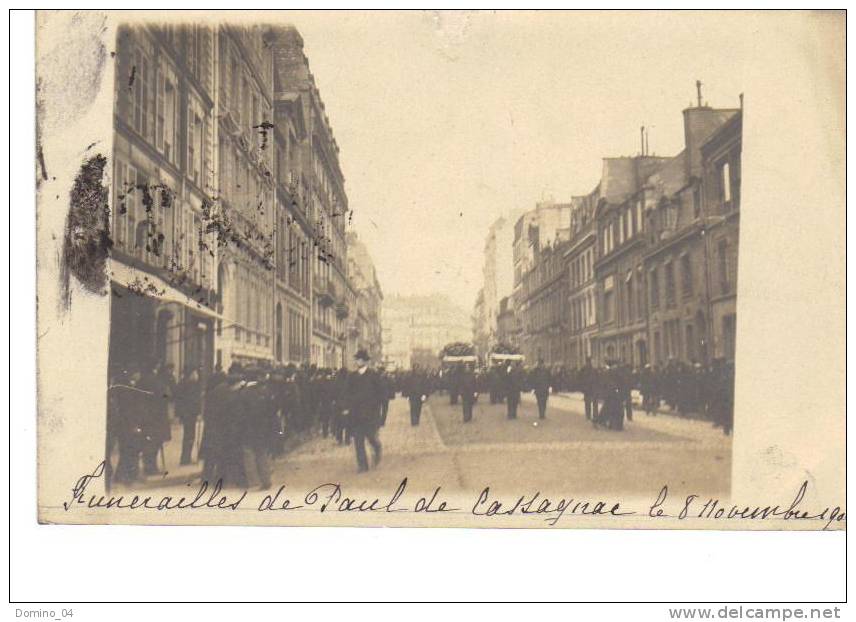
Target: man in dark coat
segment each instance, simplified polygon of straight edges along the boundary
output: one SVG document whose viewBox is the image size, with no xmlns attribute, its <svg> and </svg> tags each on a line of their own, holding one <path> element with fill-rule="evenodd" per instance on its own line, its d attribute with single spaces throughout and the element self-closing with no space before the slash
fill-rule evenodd
<svg viewBox="0 0 856 622">
<path fill-rule="evenodd" d="M 521 374 L 516 364 L 510 363 L 506 368 L 503 380 L 503 389 L 507 402 L 507 419 L 516 419 L 518 406 L 520 401 L 520 396 L 522 381 Z"/>
<path fill-rule="evenodd" d="M 218 480 L 235 483 L 242 477 L 243 466 L 239 463 L 237 454 L 240 450 L 237 437 L 236 424 L 241 406 L 238 393 L 244 382 L 243 373 L 239 365 L 233 365 L 225 378 L 210 390 L 205 402 L 203 439 L 200 454 L 204 459 L 203 479 L 213 485 Z"/>
<path fill-rule="evenodd" d="M 241 418 L 240 440 L 242 452 L 244 477 L 244 486 L 256 485 L 265 490 L 271 487 L 272 468 L 270 461 L 270 454 L 277 429 L 275 397 L 264 370 L 256 370 L 240 390 L 240 411 L 234 414 Z"/>
<path fill-rule="evenodd" d="M 143 415 L 143 428 L 144 443 L 143 454 L 144 470 L 146 475 L 157 475 L 160 471 L 158 464 L 158 455 L 161 451 L 163 444 L 171 439 L 171 434 L 169 418 L 169 403 L 172 399 L 174 386 L 171 373 L 163 366 L 159 365 L 157 369 L 145 372 L 140 379 L 139 388 L 150 393 L 151 397 Z"/>
<path fill-rule="evenodd" d="M 192 461 L 192 451 L 196 436 L 196 427 L 198 418 L 201 411 L 202 387 L 197 368 L 191 368 L 186 371 L 184 376 L 176 388 L 175 401 L 175 407 L 176 415 L 183 425 L 182 447 L 180 465 L 189 465 Z"/>
<path fill-rule="evenodd" d="M 597 416 L 593 421 L 595 427 L 603 426 L 613 430 L 623 430 L 623 424 L 625 413 L 625 401 L 623 395 L 621 380 L 617 362 L 608 360 L 606 368 L 601 377 L 600 387 L 603 404 Z"/>
<path fill-rule="evenodd" d="M 380 424 L 381 428 L 385 425 L 388 413 L 389 405 L 390 400 L 395 398 L 395 393 L 391 378 L 389 376 L 385 371 L 384 367 L 381 364 L 377 369 L 379 380 L 382 390 L 380 405 L 381 405 Z"/>
<path fill-rule="evenodd" d="M 539 419 L 546 419 L 546 410 L 548 398 L 551 390 L 551 378 L 550 371 L 543 365 L 543 359 L 539 358 L 537 363 L 530 376 L 530 386 L 536 398 L 538 409 Z"/>
<path fill-rule="evenodd" d="M 715 359 L 712 364 L 712 368 L 709 374 L 710 392 L 709 405 L 710 415 L 716 427 L 721 427 L 725 435 L 730 435 L 733 427 L 734 393 L 734 371 L 733 364 L 722 359 Z"/>
<path fill-rule="evenodd" d="M 405 382 L 405 389 L 403 393 L 408 399 L 410 407 L 411 425 L 418 426 L 420 421 L 422 405 L 427 396 L 428 389 L 427 385 L 427 381 L 418 365 L 414 365 Z"/>
<path fill-rule="evenodd" d="M 597 372 L 591 364 L 591 358 L 587 357 L 585 366 L 580 369 L 578 377 L 579 387 L 583 394 L 584 398 L 586 418 L 593 421 L 598 417 L 598 401 Z"/>
<path fill-rule="evenodd" d="M 132 369 L 122 376 L 117 384 L 111 387 L 111 394 L 114 400 L 116 421 L 114 425 L 119 451 L 119 456 L 115 474 L 115 481 L 128 484 L 138 479 L 140 454 L 145 448 L 145 440 L 143 430 L 146 414 L 152 401 L 152 393 L 140 387 L 141 374 L 139 370 Z"/>
<path fill-rule="evenodd" d="M 356 457 L 359 472 L 366 472 L 369 467 L 364 443 L 368 441 L 374 453 L 374 465 L 380 464 L 382 449 L 378 436 L 381 397 L 384 390 L 379 380 L 378 374 L 368 367 L 370 357 L 365 350 L 359 349 L 355 356 L 357 370 L 351 373 L 348 379 L 347 398 L 348 410 L 348 424 L 354 441 Z"/>
<path fill-rule="evenodd" d="M 478 388 L 476 378 L 471 365 L 467 364 L 461 372 L 458 381 L 458 385 L 460 389 L 463 415 L 463 423 L 469 423 L 472 419 L 473 411 L 473 407 L 477 397 Z"/>
</svg>

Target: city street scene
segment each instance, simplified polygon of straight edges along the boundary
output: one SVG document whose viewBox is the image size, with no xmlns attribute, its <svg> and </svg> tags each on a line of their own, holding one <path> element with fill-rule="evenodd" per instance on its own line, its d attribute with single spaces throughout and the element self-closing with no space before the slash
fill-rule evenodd
<svg viewBox="0 0 856 622">
<path fill-rule="evenodd" d="M 104 480 L 109 493 L 172 491 L 202 482 L 235 491 L 309 490 L 327 481 L 357 492 L 392 491 L 406 477 L 410 491 L 427 495 L 437 488 L 477 498 L 482 489 L 573 496 L 652 497 L 662 488 L 724 499 L 730 494 L 734 398 L 743 93 L 725 54 L 685 63 L 667 46 L 636 58 L 615 58 L 598 34 L 566 36 L 571 16 L 527 30 L 510 15 L 471 21 L 461 14 L 411 14 L 395 18 L 415 21 L 413 29 L 380 28 L 383 37 L 319 15 L 305 23 L 137 23 L 117 29 L 112 159 L 100 165 L 110 177 L 110 333 Z M 717 49 L 723 42 L 698 41 L 692 50 Z M 504 58 L 515 58 L 515 72 L 506 71 Z"/>
</svg>

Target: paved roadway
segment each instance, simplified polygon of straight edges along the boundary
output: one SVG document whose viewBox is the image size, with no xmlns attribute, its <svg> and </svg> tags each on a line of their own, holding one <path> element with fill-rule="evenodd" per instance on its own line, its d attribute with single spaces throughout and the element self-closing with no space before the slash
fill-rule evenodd
<svg viewBox="0 0 856 622">
<path fill-rule="evenodd" d="M 353 446 L 337 446 L 331 438 L 314 438 L 278 461 L 273 481 L 287 482 L 290 488 L 307 490 L 321 482 L 337 482 L 347 489 L 392 491 L 403 477 L 408 477 L 408 491 L 429 492 L 439 485 L 446 491 L 476 493 L 489 484 L 493 492 L 510 494 L 538 490 L 546 494 L 651 497 L 666 483 L 673 492 L 726 496 L 730 488 L 731 440 L 707 422 L 667 415 L 647 416 L 638 410 L 623 432 L 596 429 L 585 419 L 583 404 L 578 394 L 561 394 L 550 397 L 547 419 L 539 422 L 533 396 L 525 393 L 516 420 L 507 420 L 504 404 L 490 405 L 484 395 L 475 406 L 473 421 L 464 425 L 460 405 L 451 406 L 446 395 L 433 395 L 424 406 L 420 427 L 410 427 L 408 402 L 401 398 L 391 401 L 387 423 L 380 434 L 384 449 L 382 463 L 367 473 L 357 474 Z"/>
</svg>

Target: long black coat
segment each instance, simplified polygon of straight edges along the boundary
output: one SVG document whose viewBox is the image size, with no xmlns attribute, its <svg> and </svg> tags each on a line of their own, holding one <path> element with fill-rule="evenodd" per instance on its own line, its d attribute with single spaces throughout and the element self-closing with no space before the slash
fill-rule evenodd
<svg viewBox="0 0 856 622">
<path fill-rule="evenodd" d="M 354 372 L 349 376 L 346 398 L 349 414 L 349 424 L 354 432 L 366 431 L 379 425 L 381 400 L 385 395 L 385 390 L 376 371 L 368 369 L 364 373 Z"/>
</svg>

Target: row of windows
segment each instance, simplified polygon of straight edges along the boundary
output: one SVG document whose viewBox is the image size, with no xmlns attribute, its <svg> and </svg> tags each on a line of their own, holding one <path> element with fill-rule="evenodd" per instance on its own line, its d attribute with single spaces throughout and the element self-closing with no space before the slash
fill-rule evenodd
<svg viewBox="0 0 856 622">
<path fill-rule="evenodd" d="M 145 172 L 117 157 L 114 164 L 113 202 L 111 231 L 114 244 L 119 249 L 144 261 L 151 266 L 169 270 L 172 280 L 182 282 L 187 279 L 196 284 L 211 289 L 214 259 L 210 250 L 215 243 L 209 234 L 205 234 L 200 216 L 186 203 L 176 199 L 173 191 L 162 184 L 152 184 Z"/>
<path fill-rule="evenodd" d="M 211 132 L 209 115 L 198 96 L 190 89 L 181 90 L 177 72 L 171 61 L 154 42 L 139 30 L 132 40 L 129 35 L 122 39 L 116 80 L 127 84 L 117 84 L 117 113 L 136 134 L 164 157 L 167 162 L 179 168 L 184 164 L 187 177 L 201 187 L 210 187 L 211 179 L 209 167 Z M 184 146 L 184 162 L 182 162 L 182 141 Z"/>
<path fill-rule="evenodd" d="M 540 330 L 546 327 L 560 323 L 567 317 L 568 304 L 566 287 L 559 287 L 534 301 L 529 308 L 528 319 L 529 330 Z"/>
<path fill-rule="evenodd" d="M 594 293 L 590 291 L 584 295 L 577 297 L 570 302 L 570 327 L 572 332 L 576 332 L 590 326 L 594 325 L 596 318 L 594 310 Z"/>
<path fill-rule="evenodd" d="M 277 249 L 276 268 L 278 278 L 300 293 L 305 297 L 309 296 L 310 283 L 309 272 L 312 251 L 311 244 L 301 230 L 298 224 L 283 212 L 281 212 L 277 229 Z"/>
<path fill-rule="evenodd" d="M 570 263 L 570 282 L 571 288 L 576 288 L 591 280 L 594 276 L 594 270 L 593 266 L 594 260 L 594 249 L 591 248 L 581 254 Z"/>
<path fill-rule="evenodd" d="M 235 278 L 236 324 L 235 339 L 267 347 L 270 345 L 272 297 L 271 287 L 265 283 L 265 276 L 245 266 L 238 266 Z"/>
<path fill-rule="evenodd" d="M 249 144 L 256 148 L 260 148 L 267 141 L 264 129 L 260 127 L 264 121 L 271 122 L 273 118 L 272 109 L 267 99 L 263 96 L 251 70 L 244 62 L 238 50 L 228 42 L 224 47 L 222 67 L 223 71 L 221 98 L 223 105 L 228 107 L 241 131 L 249 140 Z M 228 92 L 224 91 L 228 86 Z"/>
<path fill-rule="evenodd" d="M 220 190 L 229 203 L 251 219 L 257 214 L 263 217 L 271 190 L 264 177 L 255 166 L 244 155 L 239 149 L 231 146 L 228 141 L 220 140 Z"/>
<path fill-rule="evenodd" d="M 681 295 L 683 299 L 691 297 L 694 290 L 694 280 L 691 256 L 687 253 L 679 257 L 681 281 Z M 665 283 L 665 308 L 674 308 L 676 304 L 676 289 L 675 266 L 673 261 L 669 260 L 663 266 L 663 279 Z M 655 266 L 649 273 L 650 301 L 651 309 L 659 309 L 661 304 L 660 295 L 661 287 L 660 266 Z"/>
<path fill-rule="evenodd" d="M 309 319 L 302 314 L 292 309 L 288 309 L 288 352 L 289 360 L 294 361 L 299 361 L 306 360 L 309 355 L 309 344 L 310 340 Z M 278 360 L 282 360 L 281 356 L 277 356 Z"/>
<path fill-rule="evenodd" d="M 616 248 L 644 231 L 643 210 L 643 201 L 640 197 L 634 205 L 629 203 L 622 206 L 610 220 L 601 227 L 600 234 L 603 256 L 607 255 Z"/>
</svg>

